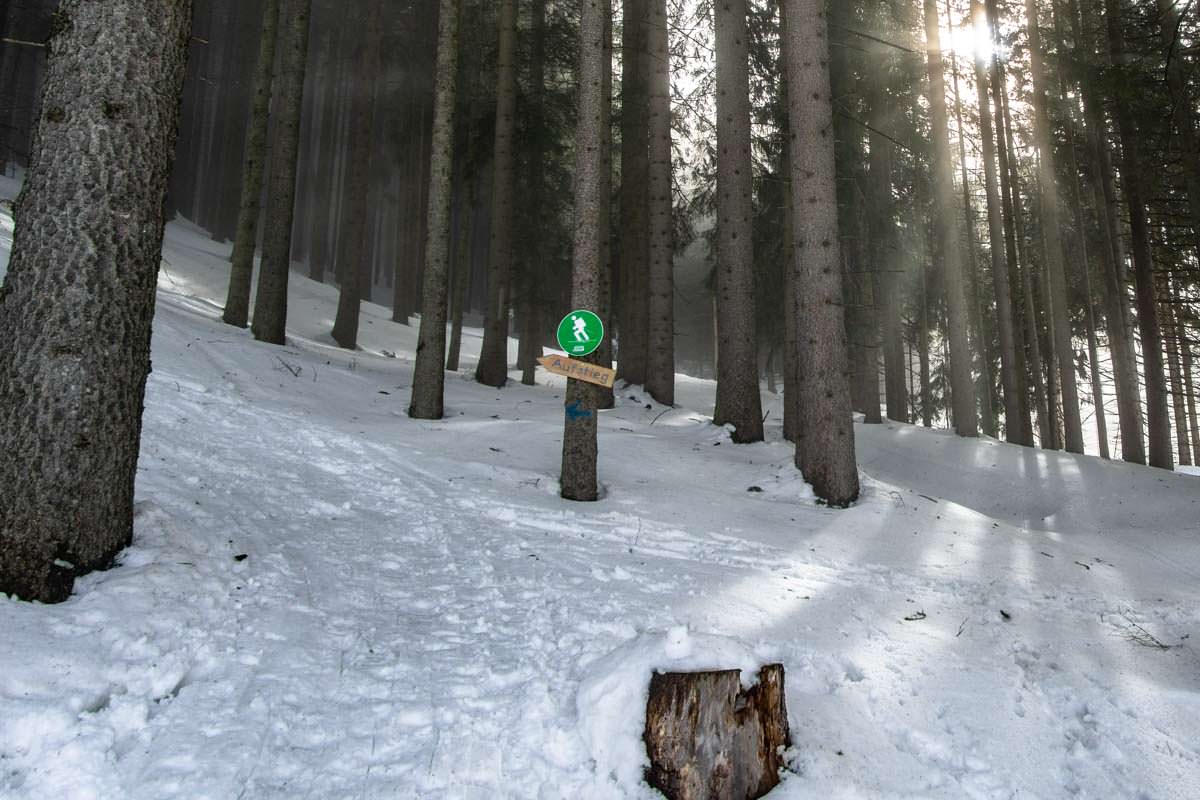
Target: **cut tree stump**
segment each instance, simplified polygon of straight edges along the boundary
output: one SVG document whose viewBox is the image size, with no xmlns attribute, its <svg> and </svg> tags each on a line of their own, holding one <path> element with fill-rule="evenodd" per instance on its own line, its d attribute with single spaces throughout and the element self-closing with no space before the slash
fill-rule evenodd
<svg viewBox="0 0 1200 800">
<path fill-rule="evenodd" d="M 644 737 L 650 761 L 645 780 L 671 800 L 753 800 L 761 797 L 779 783 L 779 769 L 784 766 L 783 751 L 790 744 L 784 693 L 784 667 L 775 663 L 760 669 L 758 684 L 744 692 L 740 685 L 740 670 L 664 673 L 654 673 L 651 679 Z"/>
</svg>

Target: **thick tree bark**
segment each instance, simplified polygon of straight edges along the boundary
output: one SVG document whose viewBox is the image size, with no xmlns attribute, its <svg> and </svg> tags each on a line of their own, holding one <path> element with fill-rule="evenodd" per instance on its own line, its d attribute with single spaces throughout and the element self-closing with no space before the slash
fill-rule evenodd
<svg viewBox="0 0 1200 800">
<path fill-rule="evenodd" d="M 936 0 L 924 0 L 931 133 L 935 227 L 938 245 L 934 254 L 940 261 L 942 282 L 946 299 L 954 428 L 960 436 L 977 436 L 978 424 L 971 371 L 971 355 L 967 332 L 968 316 L 963 285 L 963 261 L 960 216 L 954 209 L 954 193 L 949 144 L 949 131 L 938 15 Z"/>
<path fill-rule="evenodd" d="M 134 489 L 146 378 L 150 369 L 150 337 L 164 226 L 164 203 L 173 153 L 192 12 L 191 1 L 110 0 L 105 3 L 62 0 L 57 33 L 52 37 L 30 170 L 15 209 L 16 228 L 8 272 L 0 294 L 0 450 L 0 554 L 0 592 L 50 603 L 69 597 L 75 576 L 107 565 L 132 538 Z M 96 186 L 105 186 L 104 196 L 97 201 Z"/>
<path fill-rule="evenodd" d="M 1127 89 L 1119 82 L 1115 91 L 1115 110 L 1122 153 L 1121 175 L 1125 198 L 1129 213 L 1132 239 L 1138 325 L 1141 336 L 1149 441 L 1149 465 L 1172 470 L 1174 465 L 1171 444 L 1162 340 L 1155 293 L 1155 270 L 1145 200 L 1145 192 L 1140 153 L 1140 133 L 1130 111 Z M 1125 47 L 1121 16 L 1122 0 L 1104 0 L 1110 59 L 1119 70 L 1125 67 Z"/>
<path fill-rule="evenodd" d="M 602 0 L 586 0 L 581 5 L 578 117 L 576 131 L 574 248 L 571 303 L 574 308 L 594 309 L 599 302 L 602 238 L 607 232 L 601 230 L 603 173 L 606 163 L 603 150 L 607 137 L 603 133 L 604 72 L 611 67 L 606 61 L 605 33 L 606 3 Z M 561 496 L 568 500 L 593 501 L 598 498 L 597 473 L 597 394 L 593 385 L 569 378 L 567 387 L 560 485 Z"/>
<path fill-rule="evenodd" d="M 719 352 L 715 425 L 733 424 L 733 441 L 743 443 L 763 440 L 763 422 L 757 370 L 757 347 L 755 308 L 752 175 L 748 57 L 747 0 L 726 0 L 716 3 L 713 10 L 716 44 L 717 226 L 717 254 L 716 277 Z"/>
<path fill-rule="evenodd" d="M 281 61 L 275 84 L 278 116 L 275 125 L 275 139 L 272 144 L 266 213 L 264 221 L 263 252 L 260 266 L 252 327 L 253 334 L 258 340 L 281 345 L 285 343 L 289 276 L 298 148 L 309 34 L 310 0 L 286 0 L 280 11 L 288 22 L 280 31 Z"/>
<path fill-rule="evenodd" d="M 1026 9 L 1033 90 L 1034 126 L 1035 140 L 1039 155 L 1040 211 L 1045 240 L 1045 253 L 1049 287 L 1049 297 L 1055 312 L 1047 321 L 1052 334 L 1053 348 L 1052 356 L 1057 358 L 1059 387 L 1061 392 L 1066 451 L 1083 453 L 1083 442 L 1078 393 L 1074 365 L 1070 310 L 1068 305 L 1057 179 L 1056 160 L 1048 108 L 1048 90 L 1036 0 L 1026 0 Z"/>
<path fill-rule="evenodd" d="M 653 673 L 650 682 L 644 736 L 650 763 L 646 776 L 647 782 L 671 800 L 751 800 L 762 797 L 779 783 L 779 773 L 783 765 L 782 752 L 790 745 L 784 687 L 784 670 L 780 663 L 761 668 L 756 686 L 742 690 L 739 669 L 678 673 Z"/>
<path fill-rule="evenodd" d="M 497 67 L 497 104 L 494 149 L 494 180 L 492 192 L 492 223 L 483 342 L 474 378 L 483 384 L 501 388 L 506 383 L 508 370 L 509 294 L 513 256 L 515 124 L 516 106 L 516 41 L 517 17 L 516 0 L 500 0 L 499 27 L 499 53 Z"/>
<path fill-rule="evenodd" d="M 647 0 L 623 0 L 621 112 L 621 158 L 619 287 L 620 301 L 618 313 L 619 331 L 618 372 L 621 379 L 633 384 L 644 384 L 646 363 L 649 234 L 648 225 L 648 74 L 650 63 L 648 52 Z"/>
<path fill-rule="evenodd" d="M 648 209 L 649 231 L 647 322 L 646 390 L 658 403 L 674 405 L 675 358 L 674 353 L 674 274 L 672 169 L 671 152 L 671 120 L 669 30 L 666 0 L 650 0 L 647 33 L 649 44 L 648 66 L 649 154 L 648 179 Z"/>
<path fill-rule="evenodd" d="M 454 164 L 454 114 L 456 93 L 460 0 L 440 0 L 432 147 L 432 159 L 428 214 L 428 237 L 426 243 L 422 310 L 409 413 L 410 417 L 420 419 L 440 419 L 443 415 L 448 279 L 449 271 L 450 218 Z"/>
<path fill-rule="evenodd" d="M 223 317 L 225 323 L 238 327 L 245 327 L 248 321 L 251 285 L 259 219 L 271 97 L 279 16 L 280 0 L 267 0 L 264 10 L 258 60 L 255 76 L 255 94 L 251 114 L 249 137 L 247 142 L 237 229 L 233 250 L 230 281 Z"/>
<path fill-rule="evenodd" d="M 799 368 L 802 379 L 799 400 L 801 409 L 795 459 L 819 499 L 834 507 L 848 506 L 859 494 L 847 368 L 847 346 L 844 322 L 829 63 L 828 21 L 823 0 L 785 0 L 788 4 L 789 34 L 783 45 L 788 55 L 789 111 L 792 141 L 792 195 L 794 250 L 789 256 L 795 292 L 799 297 L 797 311 Z"/>
<path fill-rule="evenodd" d="M 1001 375 L 1005 412 L 1005 440 L 1011 443 L 1026 445 L 1033 444 L 1026 435 L 1029 426 L 1028 419 L 1022 417 L 1018 371 L 1024 369 L 1023 353 L 1018 353 L 1014 336 L 1011 289 L 1005 256 L 1006 250 L 1003 213 L 1000 197 L 996 163 L 996 149 L 989 97 L 989 87 L 985 56 L 981 50 L 975 59 L 975 73 L 979 98 L 979 116 L 989 234 L 990 268 L 996 304 L 997 325 L 1000 349 Z M 987 24 L 983 4 L 976 0 L 972 4 L 972 14 L 977 28 Z"/>
</svg>

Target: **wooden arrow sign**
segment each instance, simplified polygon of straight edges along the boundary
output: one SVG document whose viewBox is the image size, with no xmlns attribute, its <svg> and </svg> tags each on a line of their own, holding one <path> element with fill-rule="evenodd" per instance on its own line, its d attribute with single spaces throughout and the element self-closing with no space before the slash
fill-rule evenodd
<svg viewBox="0 0 1200 800">
<path fill-rule="evenodd" d="M 616 375 L 615 370 L 558 355 L 540 356 L 537 361 L 549 372 L 571 378 L 609 388 L 614 386 Z"/>
</svg>

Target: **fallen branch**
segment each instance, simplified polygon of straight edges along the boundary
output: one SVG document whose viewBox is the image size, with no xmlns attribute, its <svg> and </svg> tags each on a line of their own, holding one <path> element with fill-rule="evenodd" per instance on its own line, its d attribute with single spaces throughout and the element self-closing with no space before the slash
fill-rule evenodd
<svg viewBox="0 0 1200 800">
<path fill-rule="evenodd" d="M 277 356 L 277 359 L 283 366 L 286 369 L 295 377 L 299 377 L 303 369 L 301 366 L 294 366 L 283 360 L 281 357 Z"/>
</svg>

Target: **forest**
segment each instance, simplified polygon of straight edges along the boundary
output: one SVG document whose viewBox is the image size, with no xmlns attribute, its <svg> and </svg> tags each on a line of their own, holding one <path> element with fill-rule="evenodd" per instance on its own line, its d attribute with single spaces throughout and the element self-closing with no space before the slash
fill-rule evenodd
<svg viewBox="0 0 1200 800">
<path fill-rule="evenodd" d="M 194 796 L 171 781 L 197 778 L 208 796 L 293 797 L 301 781 L 319 796 L 521 797 L 996 796 L 1200 796 L 1200 692 L 1192 647 L 1200 528 L 1200 11 L 1188 0 L 0 0 L 0 596 L 0 673 L 21 674 L 28 653 L 42 676 L 0 681 L 0 796 L 156 797 Z M 770 661 L 789 669 L 781 760 L 761 794 L 668 788 L 653 750 L 655 699 L 644 679 L 671 669 L 742 668 Z M 570 350 L 562 331 L 583 312 L 597 323 L 588 349 Z M 973 716 L 967 699 L 999 680 L 1009 697 Z M 1030 756 L 1066 738 L 1072 746 L 1047 762 L 1007 763 L 1013 747 Z M 1164 710 L 1150 686 L 1171 687 L 1191 717 Z M 961 649 L 962 679 L 930 649 Z M 395 711 L 396 682 L 425 700 Z M 379 717 L 367 733 L 355 707 L 371 700 Z M 815 741 L 796 707 L 833 732 Z M 44 759 L 70 745 L 74 754 L 53 768 Z M 803 619 L 813 643 L 783 620 Z"/>
</svg>

